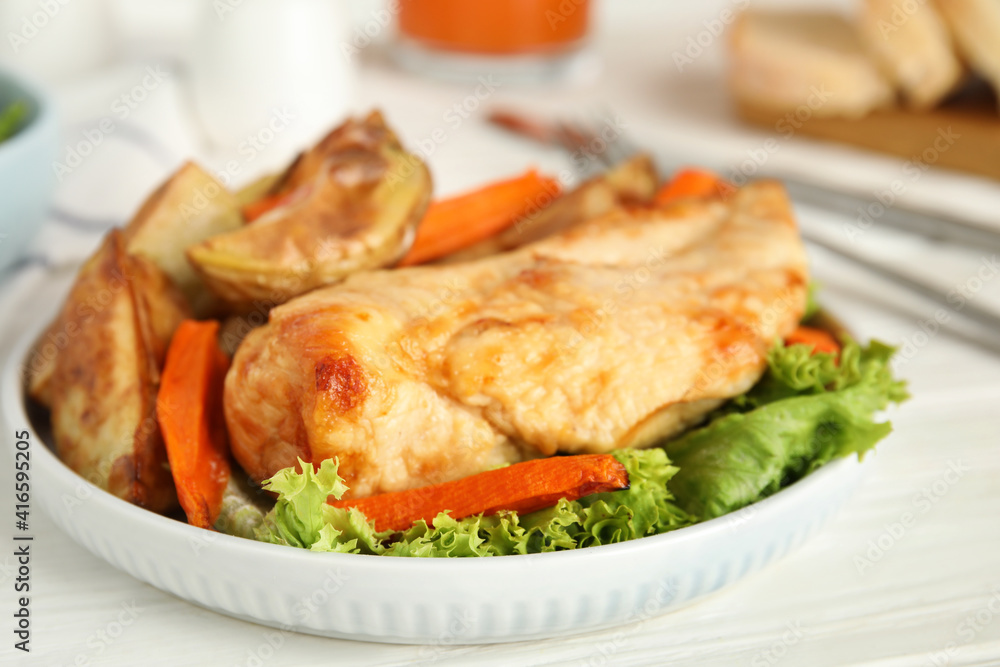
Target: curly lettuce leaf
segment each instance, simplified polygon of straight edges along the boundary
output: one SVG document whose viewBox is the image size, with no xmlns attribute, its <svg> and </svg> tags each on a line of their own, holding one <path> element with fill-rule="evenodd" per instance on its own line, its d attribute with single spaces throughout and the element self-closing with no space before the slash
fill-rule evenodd
<svg viewBox="0 0 1000 667">
<path fill-rule="evenodd" d="M 672 465 L 665 451 L 658 448 L 644 450 L 625 449 L 614 453 L 615 457 L 625 466 L 629 474 L 630 488 L 622 491 L 597 494 L 580 499 L 578 502 L 587 513 L 583 524 L 586 529 L 586 534 L 576 536 L 577 541 L 585 545 L 611 543 L 664 532 L 688 525 L 693 521 L 676 503 L 668 483 L 678 472 L 678 468 Z"/>
<path fill-rule="evenodd" d="M 307 547 L 319 541 L 321 531 L 327 524 L 325 510 L 327 497 L 331 495 L 338 499 L 346 492 L 347 488 L 338 472 L 339 463 L 334 460 L 324 460 L 316 471 L 310 463 L 297 459 L 303 473 L 299 473 L 293 468 L 282 469 L 262 484 L 263 488 L 278 494 L 278 499 L 272 513 L 276 530 L 274 537 L 294 546 Z"/>
<path fill-rule="evenodd" d="M 348 490 L 338 472 L 339 463 L 335 460 L 324 460 L 316 470 L 312 464 L 299 459 L 300 474 L 295 468 L 284 468 L 262 484 L 263 488 L 278 494 L 278 500 L 255 532 L 258 540 L 320 551 L 333 551 L 359 553 L 380 553 L 384 549 L 372 523 L 367 520 L 361 512 L 332 507 L 326 502 L 329 496 L 339 499 Z"/>
<path fill-rule="evenodd" d="M 457 520 L 442 512 L 433 521 L 431 526 L 422 520 L 400 535 L 399 539 L 386 551 L 386 555 L 395 556 L 426 557 L 459 557 L 495 555 L 486 543 L 486 538 L 480 533 L 480 525 L 483 521 L 483 517 L 473 517 Z"/>
<path fill-rule="evenodd" d="M 895 349 L 874 340 L 866 349 L 846 338 L 839 360 L 830 354 L 812 354 L 810 346 L 777 344 L 770 352 L 768 370 L 762 380 L 748 393 L 727 403 L 703 426 L 663 445 L 680 472 L 669 482 L 681 508 L 703 521 L 738 509 L 771 494 L 831 460 L 856 452 L 860 457 L 891 431 L 891 424 L 875 422 L 875 414 L 891 403 L 906 399 L 905 384 L 893 378 L 889 361 Z"/>
</svg>

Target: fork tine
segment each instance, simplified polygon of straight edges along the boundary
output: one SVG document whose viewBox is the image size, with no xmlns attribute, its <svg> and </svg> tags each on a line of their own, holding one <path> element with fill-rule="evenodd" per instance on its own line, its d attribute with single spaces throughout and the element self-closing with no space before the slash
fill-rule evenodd
<svg viewBox="0 0 1000 667">
<path fill-rule="evenodd" d="M 580 177 L 591 177 L 607 168 L 613 167 L 642 151 L 639 147 L 628 139 L 609 110 L 604 110 L 604 114 L 593 112 L 589 114 L 590 121 L 548 121 L 513 111 L 502 109 L 496 109 L 487 116 L 489 122 L 521 136 L 546 144 L 557 145 L 573 155 L 573 167 Z M 609 127 L 611 132 L 604 132 Z"/>
<path fill-rule="evenodd" d="M 595 155 L 590 149 L 591 138 L 583 131 L 567 122 L 559 121 L 554 124 L 553 133 L 556 140 L 570 155 L 574 170 L 581 179 L 593 177 L 604 171 L 608 166 L 600 155 Z"/>
<path fill-rule="evenodd" d="M 624 136 L 621 132 L 615 129 L 612 121 L 598 117 L 600 122 L 596 123 L 590 122 L 560 123 L 566 128 L 566 132 L 573 136 L 578 147 L 591 157 L 596 159 L 608 168 L 615 166 L 639 151 Z M 612 128 L 611 137 L 606 139 L 605 128 Z"/>
<path fill-rule="evenodd" d="M 624 124 L 619 121 L 619 116 L 613 112 L 610 108 L 605 107 L 593 116 L 602 124 L 612 128 L 615 132 L 612 149 L 616 164 L 644 151 L 640 145 L 631 140 L 626 133 Z"/>
</svg>

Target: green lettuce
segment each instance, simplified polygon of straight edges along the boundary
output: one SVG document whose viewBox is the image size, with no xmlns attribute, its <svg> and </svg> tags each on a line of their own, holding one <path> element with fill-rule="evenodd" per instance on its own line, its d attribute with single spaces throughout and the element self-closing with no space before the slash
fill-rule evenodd
<svg viewBox="0 0 1000 667">
<path fill-rule="evenodd" d="M 753 389 L 723 406 L 702 426 L 662 445 L 680 471 L 669 483 L 682 509 L 701 520 L 715 518 L 766 497 L 835 458 L 857 453 L 860 457 L 891 431 L 891 424 L 875 422 L 875 414 L 891 403 L 906 399 L 905 384 L 893 378 L 889 362 L 894 349 L 874 340 L 866 349 L 846 338 L 838 361 L 832 354 L 812 354 L 810 346 L 776 344 L 770 352 L 767 373 Z"/>
<path fill-rule="evenodd" d="M 339 500 L 348 489 L 338 473 L 339 463 L 335 460 L 324 460 L 316 470 L 310 463 L 298 459 L 302 474 L 294 468 L 282 469 L 261 486 L 279 495 L 274 508 L 265 515 L 263 521 L 256 531 L 257 540 L 320 551 L 332 551 L 358 553 L 381 553 L 383 547 L 370 522 L 358 511 L 332 507 L 327 502 L 329 495 Z"/>
</svg>

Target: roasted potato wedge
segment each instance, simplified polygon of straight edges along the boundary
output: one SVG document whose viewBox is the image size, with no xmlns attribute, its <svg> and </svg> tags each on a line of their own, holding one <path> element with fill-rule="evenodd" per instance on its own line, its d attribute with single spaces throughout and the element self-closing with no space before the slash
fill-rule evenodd
<svg viewBox="0 0 1000 667">
<path fill-rule="evenodd" d="M 208 173 L 193 163 L 186 163 L 149 197 L 122 233 L 126 253 L 145 256 L 164 271 L 180 289 L 197 315 L 205 316 L 218 308 L 219 301 L 203 284 L 200 277 L 188 261 L 185 252 L 187 247 L 214 235 L 240 228 L 243 224 L 237 198 Z M 50 386 L 57 359 L 66 337 L 56 320 L 40 338 L 32 357 L 33 362 L 29 370 L 29 394 L 45 406 L 51 405 Z"/>
<path fill-rule="evenodd" d="M 156 511 L 167 511 L 176 505 L 176 495 L 156 417 L 155 404 L 159 378 L 170 337 L 183 318 L 191 316 L 186 301 L 167 275 L 145 256 L 127 254 L 125 236 L 116 229 L 108 235 L 98 252 L 85 263 L 54 325 L 57 331 L 65 334 L 65 345 L 56 358 L 48 388 L 53 432 L 58 455 L 71 468 L 100 487 L 121 498 Z"/>
<path fill-rule="evenodd" d="M 654 165 L 648 156 L 640 154 L 618 165 L 607 172 L 589 180 L 557 199 L 553 203 L 536 214 L 528 217 L 502 233 L 464 250 L 444 258 L 443 263 L 465 261 L 513 249 L 538 240 L 578 223 L 604 215 L 617 206 L 627 203 L 642 203 L 650 200 L 656 191 L 658 178 Z"/>
<path fill-rule="evenodd" d="M 208 238 L 242 228 L 243 222 L 237 198 L 212 176 L 193 163 L 187 163 L 149 197 L 123 232 L 127 253 L 146 256 L 167 273 L 184 294 L 197 314 L 204 315 L 212 310 L 214 299 L 186 257 L 187 248 Z"/>
<path fill-rule="evenodd" d="M 327 136 L 314 148 L 300 156 L 273 188 L 269 196 L 288 195 L 287 200 L 240 230 L 211 238 L 190 248 L 187 255 L 215 293 L 238 308 L 260 301 L 275 305 L 320 286 L 338 282 L 352 272 L 391 265 L 407 251 L 430 199 L 432 186 L 428 170 L 419 158 L 406 152 L 376 112 L 361 121 L 350 120 Z"/>
<path fill-rule="evenodd" d="M 51 383 L 55 370 L 58 357 L 65 343 L 69 339 L 67 334 L 61 330 L 60 319 L 57 317 L 36 341 L 27 359 L 25 369 L 26 387 L 28 395 L 46 408 L 51 406 Z"/>
</svg>

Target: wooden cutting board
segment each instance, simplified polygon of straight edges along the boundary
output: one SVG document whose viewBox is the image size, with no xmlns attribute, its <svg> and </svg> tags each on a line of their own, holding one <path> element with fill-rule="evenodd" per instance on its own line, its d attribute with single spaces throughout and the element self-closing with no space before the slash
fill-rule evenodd
<svg viewBox="0 0 1000 667">
<path fill-rule="evenodd" d="M 951 168 L 1000 180 L 1000 117 L 995 96 L 982 86 L 974 86 L 958 95 L 940 107 L 926 111 L 914 111 L 900 108 L 878 111 L 860 119 L 799 117 L 788 113 L 742 104 L 738 104 L 738 113 L 747 122 L 784 134 L 794 130 L 796 135 L 819 138 L 883 152 L 917 162 Z"/>
</svg>

